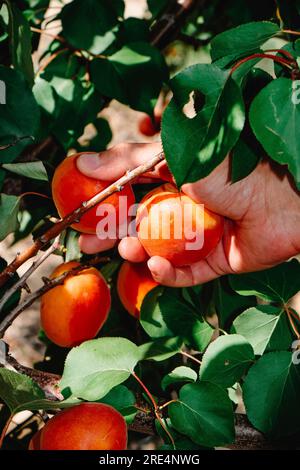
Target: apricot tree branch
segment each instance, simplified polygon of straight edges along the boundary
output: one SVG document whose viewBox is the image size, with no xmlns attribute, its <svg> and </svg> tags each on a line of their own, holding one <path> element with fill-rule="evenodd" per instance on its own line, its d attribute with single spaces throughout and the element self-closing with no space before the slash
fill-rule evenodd
<svg viewBox="0 0 300 470">
<path fill-rule="evenodd" d="M 124 186 L 143 174 L 149 171 L 164 159 L 164 154 L 161 152 L 145 163 L 129 171 L 123 176 L 90 199 L 82 203 L 81 206 L 55 224 L 42 235 L 36 239 L 34 243 L 22 253 L 18 254 L 14 260 L 0 273 L 0 287 L 5 284 L 6 281 L 13 276 L 17 269 L 38 253 L 40 249 L 44 247 L 61 233 L 61 232 L 74 223 L 79 221 L 84 214 L 99 203 L 116 192 L 121 191 Z"/>
<path fill-rule="evenodd" d="M 34 261 L 30 267 L 19 279 L 11 288 L 6 291 L 2 298 L 0 302 L 0 313 L 8 300 L 14 293 L 21 289 L 26 285 L 26 281 L 41 264 L 53 253 L 59 248 L 60 244 L 60 236 L 57 236 L 53 243 L 39 258 Z"/>
<path fill-rule="evenodd" d="M 6 331 L 11 325 L 14 320 L 27 308 L 33 304 L 35 300 L 50 290 L 59 285 L 62 285 L 67 276 L 76 274 L 90 266 L 95 265 L 101 262 L 107 262 L 110 258 L 97 256 L 93 258 L 85 263 L 75 267 L 67 271 L 61 275 L 57 277 L 52 279 L 44 278 L 45 284 L 37 290 L 26 297 L 24 301 L 19 304 L 13 309 L 10 312 L 2 321 L 0 324 L 0 339 L 3 338 Z"/>
<path fill-rule="evenodd" d="M 163 49 L 171 42 L 176 38 L 187 18 L 196 7 L 199 8 L 204 4 L 204 0 L 177 0 L 174 4 L 174 2 L 165 10 L 160 18 L 158 18 L 152 29 L 151 39 L 151 43 L 158 48 Z"/>
<path fill-rule="evenodd" d="M 237 413 L 235 415 L 235 442 L 227 447 L 234 450 L 268 450 L 291 449 L 293 445 L 297 445 L 290 440 L 286 442 L 278 442 L 274 443 L 270 441 L 259 431 L 253 428 L 246 415 Z M 6 360 L 6 364 L 14 368 L 14 370 L 29 377 L 38 384 L 40 388 L 44 391 L 46 396 L 49 400 L 58 401 L 63 399 L 59 389 L 59 382 L 61 377 L 58 375 L 26 367 L 20 364 L 12 356 L 8 354 Z M 134 420 L 129 426 L 129 430 L 135 432 L 151 436 L 156 436 L 155 421 L 155 417 L 154 413 L 144 412 L 140 410 L 136 415 Z M 0 363 L 0 367 L 4 367 L 4 363 Z"/>
</svg>

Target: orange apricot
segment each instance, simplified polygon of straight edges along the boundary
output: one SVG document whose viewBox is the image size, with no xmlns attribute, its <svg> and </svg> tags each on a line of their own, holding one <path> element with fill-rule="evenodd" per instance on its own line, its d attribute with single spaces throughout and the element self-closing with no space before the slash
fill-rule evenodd
<svg viewBox="0 0 300 470">
<path fill-rule="evenodd" d="M 123 417 L 119 412 L 109 405 L 98 403 L 82 403 L 82 404 L 66 409 L 60 412 L 48 421 L 41 431 L 39 438 L 39 446 L 31 450 L 125 450 L 127 446 L 127 430 L 126 423 Z"/>
<path fill-rule="evenodd" d="M 42 429 L 40 429 L 40 430 L 36 432 L 32 438 L 29 443 L 28 450 L 40 450 L 40 442 Z"/>
<path fill-rule="evenodd" d="M 138 128 L 140 133 L 146 136 L 151 137 L 155 135 L 160 132 L 161 122 L 162 116 L 161 112 L 155 112 L 154 117 L 154 122 L 149 115 L 146 115 L 141 118 L 138 123 Z"/>
<path fill-rule="evenodd" d="M 111 183 L 95 179 L 84 175 L 77 168 L 76 161 L 80 154 L 75 154 L 64 159 L 61 164 L 57 167 L 52 180 L 52 191 L 53 199 L 59 214 L 62 218 L 73 212 L 76 208 L 80 207 L 83 202 L 88 200 L 107 187 Z M 130 207 L 135 201 L 134 195 L 130 185 L 126 185 L 121 191 L 113 194 L 104 200 L 103 203 L 110 204 L 117 224 L 121 225 L 126 222 L 127 217 L 127 211 L 120 216 L 119 205 L 119 200 L 120 196 L 126 196 L 127 207 Z M 80 232 L 92 234 L 96 233 L 98 223 L 103 219 L 104 215 L 97 215 L 97 209 L 101 203 L 100 203 L 82 216 L 79 222 L 74 223 L 72 227 Z M 123 221 L 122 217 L 126 217 Z"/>
<path fill-rule="evenodd" d="M 159 284 L 154 280 L 146 263 L 132 263 L 125 261 L 122 265 L 119 272 L 117 282 L 117 289 L 119 297 L 125 309 L 133 316 L 139 319 L 141 306 L 144 298 L 151 290 Z"/>
<path fill-rule="evenodd" d="M 54 343 L 63 347 L 72 347 L 95 337 L 103 325 L 107 318 L 110 308 L 111 301 L 109 288 L 101 273 L 96 268 L 92 267 L 67 276 L 63 284 L 55 287 L 43 295 L 41 299 L 41 324 L 48 338 Z M 56 268 L 50 278 L 55 278 L 72 269 L 80 264 L 76 262 L 69 262 L 61 265 Z"/>
<path fill-rule="evenodd" d="M 208 210 L 184 194 L 179 192 L 175 185 L 168 183 L 155 189 L 146 195 L 142 200 L 137 212 L 136 222 L 138 237 L 145 250 L 149 256 L 160 256 L 166 258 L 175 266 L 184 266 L 204 259 L 215 249 L 223 234 L 224 218 Z"/>
</svg>

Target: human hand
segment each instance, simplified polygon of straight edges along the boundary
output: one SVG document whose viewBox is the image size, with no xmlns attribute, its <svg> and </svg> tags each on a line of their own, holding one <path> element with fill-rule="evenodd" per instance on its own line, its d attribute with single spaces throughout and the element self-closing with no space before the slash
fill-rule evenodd
<svg viewBox="0 0 300 470">
<path fill-rule="evenodd" d="M 155 256 L 148 260 L 148 265 L 155 280 L 162 284 L 175 287 L 186 286 L 204 283 L 226 274 L 256 271 L 266 269 L 286 260 L 300 252 L 300 198 L 287 173 L 283 168 L 266 160 L 261 162 L 248 177 L 234 184 L 230 183 L 230 157 L 228 156 L 209 176 L 195 183 L 183 185 L 182 190 L 195 201 L 203 204 L 209 209 L 225 217 L 224 235 L 216 248 L 206 259 L 188 266 L 175 268 L 168 260 Z M 140 165 L 161 151 L 161 144 L 121 144 L 92 158 L 81 156 L 78 160 L 78 168 L 85 175 L 103 180 L 113 181 L 119 178 L 128 170 Z M 145 261 L 148 257 L 138 239 L 133 237 L 126 237 L 119 242 L 119 251 L 122 257 L 133 262 Z M 111 240 L 99 240 L 96 235 L 80 235 L 80 248 L 87 253 L 93 253 L 111 248 L 115 242 Z M 167 174 L 166 164 L 160 164 L 150 176 L 165 179 Z"/>
</svg>

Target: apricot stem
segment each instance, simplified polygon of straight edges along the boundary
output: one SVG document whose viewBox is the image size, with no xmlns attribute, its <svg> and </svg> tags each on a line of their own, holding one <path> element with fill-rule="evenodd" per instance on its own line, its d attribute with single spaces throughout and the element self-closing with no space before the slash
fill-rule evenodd
<svg viewBox="0 0 300 470">
<path fill-rule="evenodd" d="M 0 437 L 0 448 L 2 447 L 4 439 L 8 430 L 10 424 L 13 418 L 13 414 L 11 414 L 4 426 L 4 428 L 2 430 Z"/>
<path fill-rule="evenodd" d="M 298 31 L 296 31 L 288 29 L 284 29 L 280 31 L 283 33 L 296 35 L 300 35 L 300 32 Z"/>
<path fill-rule="evenodd" d="M 300 340 L 300 334 L 297 329 L 293 319 L 292 316 L 292 312 L 288 306 L 286 305 L 284 305 L 284 309 L 288 317 L 289 321 L 289 322 L 294 333 L 298 340 L 299 338 Z"/>
<path fill-rule="evenodd" d="M 291 61 L 288 60 L 271 54 L 261 53 L 255 53 L 257 54 L 252 54 L 252 55 L 242 59 L 235 64 L 232 68 L 230 72 L 231 76 L 240 66 L 248 61 L 256 58 L 265 59 L 270 59 L 283 65 L 291 69 L 292 65 Z"/>
<path fill-rule="evenodd" d="M 65 217 L 55 224 L 41 236 L 37 238 L 33 244 L 23 252 L 17 255 L 13 261 L 0 273 L 0 288 L 9 280 L 19 267 L 38 253 L 40 249 L 44 247 L 53 239 L 68 227 L 73 224 L 76 220 L 80 220 L 84 214 L 111 195 L 117 192 L 119 187 L 123 186 L 137 178 L 139 176 L 147 172 L 157 165 L 160 162 L 164 160 L 164 154 L 161 152 L 145 163 L 128 172 L 118 180 L 101 191 Z"/>
<path fill-rule="evenodd" d="M 150 391 L 149 390 L 140 378 L 136 375 L 134 371 L 132 371 L 132 375 L 137 381 L 144 390 L 147 395 L 149 398 L 153 406 L 155 415 L 161 426 L 167 435 L 171 442 L 175 450 L 175 443 L 173 438 L 162 419 L 159 413 L 161 408 L 159 407 Z"/>
</svg>

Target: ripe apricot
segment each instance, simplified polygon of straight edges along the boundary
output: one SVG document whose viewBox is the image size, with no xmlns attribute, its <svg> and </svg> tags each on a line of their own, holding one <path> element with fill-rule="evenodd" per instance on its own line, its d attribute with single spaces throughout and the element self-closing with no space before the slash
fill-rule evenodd
<svg viewBox="0 0 300 470">
<path fill-rule="evenodd" d="M 207 257 L 214 249 L 222 237 L 224 221 L 222 217 L 208 210 L 201 205 L 195 202 L 185 194 L 179 192 L 173 184 L 167 183 L 147 194 L 142 200 L 138 210 L 136 220 L 138 237 L 149 256 L 153 256 L 157 255 L 166 258 L 175 266 L 184 266 L 201 260 Z"/>
<path fill-rule="evenodd" d="M 138 127 L 140 133 L 146 136 L 151 137 L 160 132 L 161 122 L 162 117 L 161 112 L 154 114 L 154 123 L 153 121 L 149 115 L 146 115 L 139 120 Z"/>
<path fill-rule="evenodd" d="M 69 214 L 81 205 L 84 201 L 88 200 L 107 187 L 110 183 L 95 179 L 84 175 L 77 168 L 76 161 L 80 154 L 75 154 L 64 159 L 60 165 L 56 169 L 52 182 L 52 191 L 53 199 L 59 214 L 62 218 Z M 126 185 L 120 192 L 113 194 L 102 202 L 112 205 L 113 216 L 116 216 L 116 222 L 120 225 L 127 221 L 122 219 L 122 217 L 127 217 L 127 213 L 123 214 L 119 218 L 119 200 L 120 196 L 126 196 L 127 206 L 131 206 L 135 201 L 134 195 L 130 185 Z M 97 209 L 101 203 L 100 203 L 82 216 L 79 222 L 74 223 L 72 227 L 80 232 L 92 234 L 96 233 L 97 223 L 105 216 L 97 215 Z"/>
<path fill-rule="evenodd" d="M 29 444 L 28 450 L 40 450 L 40 442 L 42 429 L 38 430 L 40 431 L 37 431 L 30 441 Z"/>
<path fill-rule="evenodd" d="M 38 447 L 31 448 L 31 450 L 125 450 L 127 446 L 127 429 L 125 421 L 123 417 L 119 412 L 109 405 L 98 403 L 82 403 L 82 404 L 66 409 L 56 415 L 46 423 L 37 439 Z"/>
<path fill-rule="evenodd" d="M 145 263 L 132 263 L 125 261 L 122 265 L 118 275 L 117 284 L 117 289 L 119 297 L 125 309 L 134 317 L 139 318 L 140 316 L 140 311 L 143 300 L 147 293 L 159 284 L 153 279 L 153 278 L 149 269 Z"/>
<path fill-rule="evenodd" d="M 43 295 L 41 299 L 41 324 L 48 338 L 57 345 L 64 347 L 72 347 L 95 337 L 103 325 L 107 318 L 110 308 L 110 290 L 105 280 L 100 272 L 92 266 L 75 274 L 68 275 L 62 285 L 57 286 Z M 50 278 L 55 278 L 72 269 L 80 264 L 76 262 L 69 262 L 60 265 L 54 271 Z"/>
</svg>

